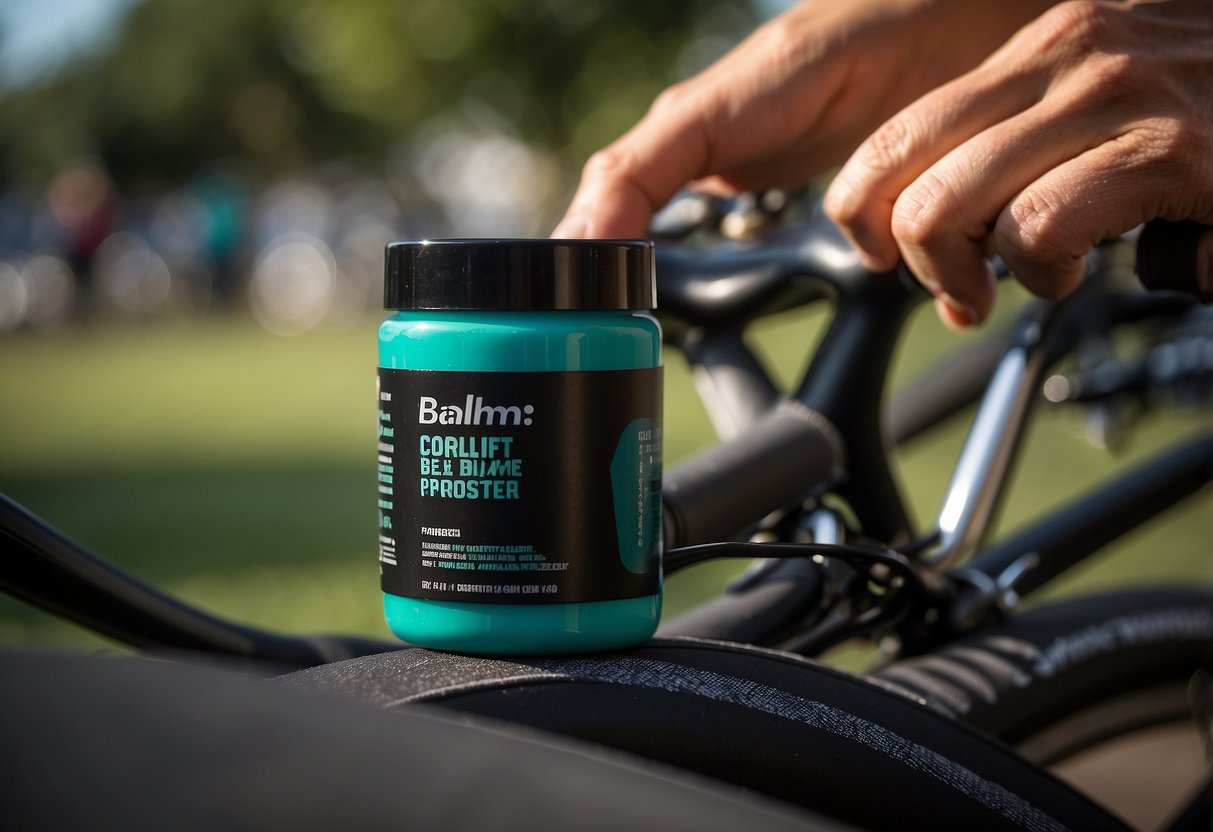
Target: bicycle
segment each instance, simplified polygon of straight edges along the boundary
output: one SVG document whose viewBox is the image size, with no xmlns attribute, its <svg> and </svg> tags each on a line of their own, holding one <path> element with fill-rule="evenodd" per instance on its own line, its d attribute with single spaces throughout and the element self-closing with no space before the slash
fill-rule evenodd
<svg viewBox="0 0 1213 832">
<path fill-rule="evenodd" d="M 721 596 L 663 625 L 653 642 L 615 655 L 491 659 L 441 653 L 361 638 L 285 636 L 253 630 L 187 607 L 101 562 L 9 501 L 0 502 L 5 591 L 140 649 L 236 658 L 278 684 L 250 686 L 201 668 L 21 657 L 7 661 L 23 684 L 7 686 L 5 713 L 31 716 L 8 746 L 30 755 L 56 719 L 67 750 L 132 778 L 155 778 L 157 762 L 116 760 L 73 737 L 101 718 L 118 718 L 141 746 L 155 747 L 161 732 L 180 731 L 188 776 L 209 784 L 217 761 L 235 770 L 215 787 L 255 780 L 262 797 L 236 799 L 221 818 L 237 825 L 288 805 L 290 822 L 305 826 L 342 815 L 375 826 L 394 818 L 465 828 L 657 826 L 832 828 L 833 821 L 869 828 L 1122 828 L 1121 819 L 1050 774 L 1046 767 L 1142 727 L 1193 718 L 1189 681 L 1208 666 L 1213 638 L 1213 588 L 1139 588 L 1062 600 L 1018 612 L 1019 601 L 1108 543 L 1205 487 L 1213 475 L 1213 432 L 1205 431 L 993 544 L 985 541 L 1045 370 L 1114 327 L 1151 335 L 1135 359 L 1101 361 L 1050 380 L 1049 398 L 1082 403 L 1169 395 L 1207 406 L 1213 374 L 1213 319 L 1191 297 L 1128 290 L 1132 240 L 1111 241 L 1093 252 L 1084 289 L 1060 304 L 1031 302 L 1002 339 L 990 338 L 896 398 L 882 424 L 885 375 L 907 315 L 926 295 L 907 273 L 869 275 L 834 228 L 813 214 L 742 242 L 659 247 L 660 311 L 668 343 L 682 350 L 700 375 L 722 442 L 666 476 L 664 505 L 667 575 L 714 557 L 755 558 L 752 566 Z M 934 529 L 916 530 L 889 464 L 885 441 L 905 442 L 981 398 Z M 791 392 L 780 392 L 742 338 L 745 325 L 774 312 L 830 302 L 834 311 L 813 359 Z M 810 659 L 858 636 L 895 642 L 894 658 L 862 677 Z M 666 216 L 665 235 L 687 240 L 721 225 L 721 203 L 694 198 Z M 200 790 L 173 788 L 152 806 L 184 817 L 207 803 Z M 230 721 L 260 739 L 214 750 L 204 735 Z M 1179 828 L 1208 818 L 1208 787 L 1183 804 Z M 295 755 L 332 757 L 343 769 L 299 765 L 265 749 L 276 743 Z M 315 696 L 326 691 L 394 711 L 393 719 Z M 56 683 L 83 679 L 93 698 L 81 703 Z M 127 808 L 94 787 L 86 793 L 123 819 Z M 470 787 L 503 812 L 476 811 L 466 796 Z M 189 729 L 164 700 L 187 699 Z M 761 227 L 785 207 L 776 200 L 752 223 Z M 135 682 L 149 689 L 132 704 L 123 699 Z M 404 788 L 408 813 L 387 793 Z M 408 767 L 407 783 L 391 776 L 393 766 Z"/>
</svg>

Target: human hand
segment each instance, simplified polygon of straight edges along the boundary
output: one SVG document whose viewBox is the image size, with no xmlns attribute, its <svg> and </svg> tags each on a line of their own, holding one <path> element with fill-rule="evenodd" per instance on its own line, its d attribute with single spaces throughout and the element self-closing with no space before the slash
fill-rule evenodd
<svg viewBox="0 0 1213 832">
<path fill-rule="evenodd" d="M 1213 223 L 1213 0 L 1177 0 L 1124 4 L 1074 0 L 1052 9 L 1020 31 L 981 66 L 912 103 L 868 138 L 840 171 L 826 195 L 825 210 L 850 235 L 867 267 L 884 271 L 902 259 L 936 297 L 941 316 L 954 326 L 968 326 L 987 317 L 995 290 L 988 255 L 998 253 L 1021 282 L 1043 298 L 1059 298 L 1083 279 L 1083 257 L 1094 244 L 1157 217 Z M 1200 279 L 1207 288 L 1213 280 L 1213 234 L 1202 238 Z"/>
<path fill-rule="evenodd" d="M 760 28 L 714 67 L 660 95 L 647 115 L 628 133 L 587 161 L 578 191 L 553 237 L 643 237 L 652 214 L 686 184 L 720 194 L 800 183 L 843 161 L 863 138 L 906 103 L 972 67 L 1051 0 L 1012 0 L 975 6 L 970 0 L 806 0 Z"/>
</svg>

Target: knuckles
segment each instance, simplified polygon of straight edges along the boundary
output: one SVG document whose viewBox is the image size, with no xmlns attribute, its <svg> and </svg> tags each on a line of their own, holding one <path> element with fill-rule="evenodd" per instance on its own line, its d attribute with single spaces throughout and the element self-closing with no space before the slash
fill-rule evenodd
<svg viewBox="0 0 1213 832">
<path fill-rule="evenodd" d="M 588 157 L 583 167 L 583 176 L 589 179 L 598 178 L 619 169 L 621 165 L 619 154 L 611 149 L 607 148 L 596 151 Z"/>
<path fill-rule="evenodd" d="M 896 170 L 905 163 L 908 149 L 912 144 L 917 134 L 909 117 L 903 113 L 885 122 L 858 148 L 853 158 L 853 163 L 870 175 L 880 175 Z"/>
<path fill-rule="evenodd" d="M 993 230 L 994 247 L 1026 286 L 1037 295 L 1047 299 L 1059 299 L 1073 290 L 1081 278 L 1080 258 L 1091 245 L 1076 227 L 1070 213 L 1058 209 L 1061 201 L 1042 188 L 1034 188 L 1024 192 L 1003 211 Z"/>
<path fill-rule="evenodd" d="M 1021 33 L 1022 46 L 1032 54 L 1041 55 L 1051 61 L 1061 58 L 1076 59 L 1086 56 L 1104 53 L 1122 37 L 1114 8 L 1091 0 L 1068 0 L 1049 9 Z"/>
<path fill-rule="evenodd" d="M 892 234 L 901 246 L 919 249 L 930 249 L 958 232 L 963 219 L 958 212 L 953 192 L 948 184 L 937 178 L 932 172 L 928 171 L 903 191 L 894 204 L 891 222 Z"/>
<path fill-rule="evenodd" d="M 826 215 L 835 223 L 844 228 L 849 228 L 858 224 L 863 219 L 863 209 L 866 203 L 855 187 L 850 175 L 844 171 L 834 178 L 823 197 L 822 207 Z"/>
<path fill-rule="evenodd" d="M 582 183 L 608 183 L 626 179 L 630 161 L 629 155 L 617 147 L 613 145 L 596 151 L 588 158 L 583 166 L 582 175 Z"/>
<path fill-rule="evenodd" d="M 657 119 L 664 119 L 669 117 L 673 114 L 680 114 L 692 106 L 692 99 L 696 97 L 694 85 L 694 81 L 683 81 L 665 88 L 655 97 L 650 107 L 650 117 Z"/>
<path fill-rule="evenodd" d="M 1178 188 L 1194 188 L 1207 194 L 1213 190 L 1213 154 L 1209 153 L 1213 145 L 1213 125 L 1180 118 L 1163 117 L 1150 120 L 1137 131 L 1147 136 L 1148 156 L 1158 170 L 1158 175 Z"/>
<path fill-rule="evenodd" d="M 889 197 L 880 196 L 880 190 L 888 174 L 897 172 L 905 162 L 907 149 L 913 138 L 912 128 L 905 117 L 897 117 L 885 123 L 857 149 L 844 168 L 831 184 L 823 199 L 823 208 L 832 221 L 843 227 L 853 229 L 864 226 L 871 221 L 874 205 Z"/>
</svg>

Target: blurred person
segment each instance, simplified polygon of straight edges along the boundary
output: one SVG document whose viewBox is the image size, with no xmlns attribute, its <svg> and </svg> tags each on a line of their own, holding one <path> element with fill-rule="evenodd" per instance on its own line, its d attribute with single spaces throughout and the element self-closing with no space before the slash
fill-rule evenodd
<svg viewBox="0 0 1213 832">
<path fill-rule="evenodd" d="M 46 192 L 49 226 L 43 230 L 50 238 L 47 242 L 64 255 L 79 281 L 88 284 L 92 259 L 101 243 L 114 231 L 117 218 L 117 202 L 114 189 L 107 174 L 94 164 L 83 163 L 63 169 L 53 178 Z"/>
<path fill-rule="evenodd" d="M 32 248 L 31 236 L 33 232 L 33 223 L 32 219 L 37 199 L 35 189 L 19 185 L 0 192 L 0 258 L 7 258 L 27 252 Z"/>
<path fill-rule="evenodd" d="M 228 166 L 218 166 L 201 171 L 187 186 L 187 191 L 203 208 L 203 227 L 201 231 L 201 245 L 203 255 L 213 270 L 215 300 L 225 306 L 233 302 L 240 284 L 242 260 L 247 242 L 246 227 L 249 218 L 252 188 L 247 178 Z"/>
<path fill-rule="evenodd" d="M 708 70 L 663 92 L 637 126 L 587 161 L 576 193 L 554 237 L 642 237 L 652 214 L 683 186 L 724 193 L 802 183 L 842 163 L 825 196 L 825 209 L 854 243 L 865 267 L 882 272 L 904 260 L 934 297 L 941 317 L 955 328 L 977 324 L 988 315 L 995 295 L 989 255 L 999 254 L 1028 289 L 1049 299 L 1067 295 L 1083 277 L 1083 257 L 1095 243 L 1157 217 L 1213 223 L 1213 0 L 1141 0 L 1134 2 L 1015 0 L 986 5 L 960 0 L 804 0 L 766 24 Z M 1200 281 L 1213 291 L 1212 230 L 1201 241 Z"/>
</svg>

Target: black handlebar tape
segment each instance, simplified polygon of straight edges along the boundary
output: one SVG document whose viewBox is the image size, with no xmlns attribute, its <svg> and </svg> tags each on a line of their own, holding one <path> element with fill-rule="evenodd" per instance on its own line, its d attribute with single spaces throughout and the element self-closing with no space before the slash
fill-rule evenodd
<svg viewBox="0 0 1213 832">
<path fill-rule="evenodd" d="M 1200 243 L 1205 234 L 1213 232 L 1213 227 L 1192 221 L 1153 220 L 1145 225 L 1138 238 L 1137 247 L 1137 274 L 1142 283 L 1149 289 L 1175 291 L 1195 296 L 1205 303 L 1213 303 L 1213 287 L 1200 285 L 1199 276 Z"/>
<path fill-rule="evenodd" d="M 663 485 L 664 532 L 666 548 L 730 540 L 771 513 L 829 484 L 837 483 L 844 477 L 844 451 L 840 436 L 826 418 L 797 401 L 784 401 L 747 428 L 745 432 L 683 464 L 666 476 Z"/>
</svg>

